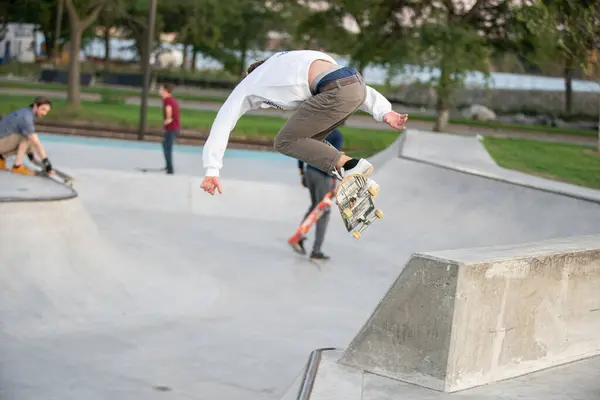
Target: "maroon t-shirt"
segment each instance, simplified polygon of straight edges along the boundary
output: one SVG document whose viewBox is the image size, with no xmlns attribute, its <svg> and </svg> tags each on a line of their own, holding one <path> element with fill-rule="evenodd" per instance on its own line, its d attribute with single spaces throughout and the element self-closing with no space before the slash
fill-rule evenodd
<svg viewBox="0 0 600 400">
<path fill-rule="evenodd" d="M 177 100 L 173 97 L 168 97 L 163 100 L 163 114 L 166 119 L 166 106 L 171 106 L 171 115 L 172 119 L 171 123 L 165 125 L 165 130 L 171 131 L 180 130 L 180 113 L 179 106 Z"/>
</svg>

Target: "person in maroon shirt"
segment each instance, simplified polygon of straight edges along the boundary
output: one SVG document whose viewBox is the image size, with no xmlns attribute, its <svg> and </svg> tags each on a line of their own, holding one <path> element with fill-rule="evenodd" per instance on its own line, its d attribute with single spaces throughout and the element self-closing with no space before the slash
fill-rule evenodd
<svg viewBox="0 0 600 400">
<path fill-rule="evenodd" d="M 166 165 L 166 170 L 167 174 L 172 174 L 174 173 L 172 152 L 173 154 L 173 145 L 180 131 L 180 112 L 178 102 L 172 94 L 174 86 L 167 83 L 160 87 L 160 93 L 163 100 L 164 129 L 163 148 Z"/>
</svg>

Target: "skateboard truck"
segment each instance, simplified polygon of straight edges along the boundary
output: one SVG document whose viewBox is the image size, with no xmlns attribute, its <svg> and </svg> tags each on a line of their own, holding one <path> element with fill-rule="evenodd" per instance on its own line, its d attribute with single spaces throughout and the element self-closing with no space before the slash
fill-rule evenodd
<svg viewBox="0 0 600 400">
<path fill-rule="evenodd" d="M 379 189 L 374 187 L 366 188 L 367 180 L 363 175 L 353 175 L 342 180 L 336 192 L 336 202 L 339 206 L 343 221 L 348 232 L 351 232 L 355 239 L 359 239 L 362 233 L 375 219 L 379 219 L 383 217 L 383 212 L 375 207 L 373 199 L 379 193 Z"/>
</svg>

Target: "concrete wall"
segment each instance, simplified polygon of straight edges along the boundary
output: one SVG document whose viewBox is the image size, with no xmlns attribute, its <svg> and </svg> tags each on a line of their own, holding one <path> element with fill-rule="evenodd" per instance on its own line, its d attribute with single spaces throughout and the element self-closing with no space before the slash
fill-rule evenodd
<svg viewBox="0 0 600 400">
<path fill-rule="evenodd" d="M 414 255 L 345 352 L 339 363 L 360 368 L 373 373 L 447 392 L 452 392 L 517 376 L 600 354 L 600 235 L 511 246 L 471 249 Z"/>
<path fill-rule="evenodd" d="M 475 104 L 483 104 L 498 113 L 520 113 L 530 110 L 542 113 L 559 115 L 565 111 L 565 97 L 564 92 L 552 91 L 510 90 L 461 89 L 456 91 L 453 101 L 455 107 L 463 107 Z M 403 102 L 407 104 L 428 107 L 435 107 L 436 98 L 435 89 L 419 86 L 409 86 L 386 95 L 391 99 Z M 573 113 L 577 115 L 598 116 L 600 94 L 589 92 L 575 92 L 573 96 Z"/>
</svg>

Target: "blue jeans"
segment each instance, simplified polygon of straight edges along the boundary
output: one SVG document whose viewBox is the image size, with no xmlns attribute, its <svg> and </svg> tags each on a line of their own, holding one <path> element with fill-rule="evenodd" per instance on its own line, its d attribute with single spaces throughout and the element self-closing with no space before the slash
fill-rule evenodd
<svg viewBox="0 0 600 400">
<path fill-rule="evenodd" d="M 162 143 L 166 166 L 167 173 L 172 174 L 174 173 L 173 162 L 172 158 L 173 146 L 176 138 L 180 131 L 175 131 L 165 131 Z"/>
</svg>

